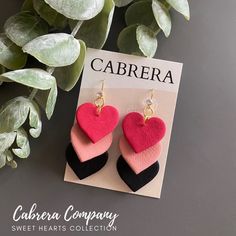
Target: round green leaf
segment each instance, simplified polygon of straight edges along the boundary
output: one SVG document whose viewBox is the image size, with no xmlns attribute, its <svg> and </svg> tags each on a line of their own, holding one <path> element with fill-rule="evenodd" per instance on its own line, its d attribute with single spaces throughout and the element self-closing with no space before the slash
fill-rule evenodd
<svg viewBox="0 0 236 236">
<path fill-rule="evenodd" d="M 179 12 L 188 20 L 190 19 L 190 11 L 189 7 L 188 0 L 166 0 L 166 2 L 168 2 L 175 10 Z"/>
<path fill-rule="evenodd" d="M 152 7 L 153 13 L 157 23 L 164 33 L 167 38 L 170 34 L 171 30 L 171 18 L 168 10 L 162 3 L 157 0 L 153 0 L 152 3 Z"/>
<path fill-rule="evenodd" d="M 47 101 L 45 111 L 48 119 L 50 119 L 52 117 L 55 107 L 57 96 L 58 93 L 56 81 L 55 80 L 49 92 Z"/>
<path fill-rule="evenodd" d="M 21 10 L 22 11 L 34 11 L 33 2 L 33 0 L 25 0 L 22 5 Z"/>
<path fill-rule="evenodd" d="M 48 28 L 47 24 L 38 17 L 29 12 L 24 11 L 26 12 L 21 12 L 11 17 L 5 22 L 4 27 L 5 32 L 8 38 L 12 41 L 17 45 L 21 47 L 38 36 L 46 34 L 48 32 Z"/>
<path fill-rule="evenodd" d="M 81 48 L 80 55 L 78 58 L 72 65 L 65 67 L 56 68 L 54 73 L 54 77 L 55 75 L 57 81 L 57 85 L 62 89 L 66 91 L 70 91 L 76 84 L 78 80 L 80 77 L 84 64 L 85 57 L 86 51 L 86 47 L 85 43 L 81 40 L 80 39 L 80 44 Z"/>
<path fill-rule="evenodd" d="M 80 45 L 78 41 L 71 35 L 63 33 L 57 33 L 53 34 L 49 34 L 38 37 L 28 43 L 23 47 L 23 51 L 33 56 L 39 60 L 41 62 L 49 66 L 54 67 L 58 67 L 70 65 L 74 63 L 78 57 L 80 52 Z"/>
<path fill-rule="evenodd" d="M 15 139 L 16 135 L 16 133 L 14 132 L 11 132 L 7 133 L 0 133 L 0 153 L 6 152 L 4 151 L 9 148 L 13 143 Z"/>
<path fill-rule="evenodd" d="M 1 75 L 0 80 L 0 81 L 11 82 L 15 82 L 34 88 L 42 90 L 49 90 L 49 91 L 46 97 L 44 92 L 43 96 L 45 100 L 47 98 L 46 107 L 45 108 L 47 117 L 50 119 L 53 113 L 56 101 L 57 95 L 57 90 L 56 79 L 52 75 L 45 71 L 40 69 L 21 69 L 23 70 L 18 70 L 5 73 Z M 32 136 L 35 134 L 31 134 Z M 1 128 L 0 131 L 1 133 Z"/>
<path fill-rule="evenodd" d="M 42 129 L 42 124 L 40 116 L 40 110 L 37 104 L 33 101 L 28 100 L 29 102 L 29 124 L 31 128 L 30 127 L 29 133 L 30 133 L 32 137 L 36 138 L 39 137 L 40 134 Z"/>
<path fill-rule="evenodd" d="M 137 40 L 139 47 L 139 48 L 145 56 L 149 57 L 153 57 L 154 56 L 157 49 L 158 44 L 155 35 L 152 30 L 147 27 L 143 25 L 139 25 L 137 28 L 136 34 Z"/>
<path fill-rule="evenodd" d="M 55 107 L 57 95 L 57 88 L 56 85 L 52 91 L 46 90 L 48 91 L 40 90 L 39 90 L 35 96 L 35 98 L 38 104 L 45 110 L 47 118 L 50 119 L 52 117 Z"/>
<path fill-rule="evenodd" d="M 22 128 L 20 128 L 17 130 L 16 139 L 16 143 L 18 147 L 18 148 L 11 149 L 13 153 L 20 158 L 27 158 L 29 156 L 30 152 L 30 148 L 28 138 L 26 131 Z"/>
<path fill-rule="evenodd" d="M 46 4 L 47 3 L 54 9 L 68 18 L 78 20 L 87 20 L 92 18 L 98 14 L 102 9 L 104 4 L 104 0 L 55 0 L 45 0 Z"/>
<path fill-rule="evenodd" d="M 152 9 L 152 5 L 150 1 L 138 1 L 129 6 L 127 10 L 126 9 L 125 17 L 126 23 L 127 25 L 140 24 L 144 25 L 149 27 L 155 31 L 157 31 L 159 28 L 156 22 Z"/>
<path fill-rule="evenodd" d="M 0 65 L 0 74 L 4 73 L 6 70 L 4 66 Z"/>
<path fill-rule="evenodd" d="M 8 165 L 12 168 L 14 169 L 17 168 L 17 164 L 16 161 L 12 160 L 10 161 L 8 161 L 7 164 Z M 12 155 L 12 154 L 11 153 L 11 155 Z M 8 157 L 8 156 L 7 155 L 7 157 Z"/>
<path fill-rule="evenodd" d="M 29 109 L 28 103 L 27 103 L 25 98 L 23 97 L 18 97 L 9 101 L 4 105 L 0 111 L 0 133 L 8 133 L 16 130 L 23 125 L 27 118 L 28 117 Z"/>
<path fill-rule="evenodd" d="M 0 67 L 0 74 L 4 73 L 5 71 L 5 66 L 4 68 L 1 64 Z M 0 81 L 0 87 L 2 85 L 3 81 Z"/>
<path fill-rule="evenodd" d="M 43 90 L 49 90 L 52 86 L 55 81 L 55 78 L 47 72 L 41 69 L 37 69 L 31 68 L 33 69 L 24 69 L 7 72 L 2 74 L 0 78 L 0 81 L 7 81 L 8 78 L 8 82 L 15 82 L 31 87 Z"/>
<path fill-rule="evenodd" d="M 134 0 L 114 0 L 116 6 L 119 7 L 123 7 L 127 5 L 133 1 Z"/>
<path fill-rule="evenodd" d="M 46 4 L 44 0 L 33 0 L 33 6 L 36 11 L 40 16 L 42 18 L 46 21 L 47 21 L 50 26 L 53 26 L 57 28 L 65 28 L 67 24 L 67 18 L 53 9 L 47 4 Z"/>
<path fill-rule="evenodd" d="M 5 149 L 9 148 L 14 141 L 15 135 L 14 131 L 15 131 L 23 125 L 27 118 L 29 113 L 29 123 L 30 127 L 32 127 L 29 131 L 32 137 L 36 138 L 40 135 L 42 127 L 42 123 L 40 117 L 40 111 L 38 105 L 34 102 L 30 100 L 27 98 L 22 97 L 18 97 L 11 100 L 4 105 L 0 112 L 0 123 L 1 121 L 0 128 L 0 152 L 4 151 Z"/>
<path fill-rule="evenodd" d="M 99 49 L 102 48 L 108 36 L 108 35 L 113 17 L 114 10 L 115 6 L 113 0 L 105 0 L 105 2 L 104 6 L 102 10 L 97 16 L 90 20 L 83 22 L 83 23 L 79 30 L 77 34 L 79 39 L 83 40 L 86 43 L 87 47 L 95 48 Z"/>
<path fill-rule="evenodd" d="M 0 153 L 0 168 L 4 167 L 6 164 L 12 167 L 12 168 L 16 168 L 17 166 L 16 162 L 13 160 L 13 156 L 11 152 L 12 151 L 6 150 L 2 153 Z"/>
<path fill-rule="evenodd" d="M 27 59 L 27 54 L 23 53 L 23 52 L 20 47 L 19 47 L 12 42 L 12 41 L 7 38 L 5 34 L 0 34 L 0 64 L 9 69 L 12 70 L 18 69 L 24 67 L 26 63 Z"/>
<path fill-rule="evenodd" d="M 0 153 L 0 168 L 4 167 L 6 165 L 6 161 L 7 157 L 6 159 L 6 154 L 4 153 Z"/>
<path fill-rule="evenodd" d="M 120 52 L 129 54 L 138 55 L 143 55 L 139 48 L 139 46 L 136 39 L 136 33 L 137 25 L 130 25 L 122 30 L 120 33 L 118 37 L 117 44 L 120 51 Z"/>
</svg>

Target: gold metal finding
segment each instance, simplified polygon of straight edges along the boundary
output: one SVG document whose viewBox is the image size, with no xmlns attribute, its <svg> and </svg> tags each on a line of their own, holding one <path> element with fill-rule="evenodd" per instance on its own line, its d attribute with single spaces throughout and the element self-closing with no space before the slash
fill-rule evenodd
<svg viewBox="0 0 236 236">
<path fill-rule="evenodd" d="M 153 116 L 154 113 L 153 106 L 152 107 L 153 103 L 154 90 L 152 88 L 150 98 L 146 100 L 146 107 L 145 105 L 144 110 L 143 112 L 145 121 L 149 119 Z"/>
<path fill-rule="evenodd" d="M 104 92 L 104 79 L 102 82 L 102 86 L 101 91 L 97 93 L 97 97 L 94 102 L 94 103 L 97 107 L 98 108 L 98 112 L 102 112 L 101 111 L 105 103 Z"/>
</svg>

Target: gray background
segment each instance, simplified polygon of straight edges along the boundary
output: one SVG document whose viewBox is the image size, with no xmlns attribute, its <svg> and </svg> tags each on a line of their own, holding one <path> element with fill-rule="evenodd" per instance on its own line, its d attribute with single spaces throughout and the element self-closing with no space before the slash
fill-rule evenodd
<svg viewBox="0 0 236 236">
<path fill-rule="evenodd" d="M 10 230 L 12 222 L 12 212 L 19 203 L 28 207 L 34 202 L 38 203 L 41 210 L 60 211 L 70 204 L 81 210 L 113 211 L 120 214 L 117 221 L 118 231 L 113 233 L 84 233 L 88 235 L 127 235 L 200 236 L 236 236 L 236 230 L 236 124 L 236 102 L 236 55 L 235 51 L 236 33 L 236 0 L 218 0 L 190 0 L 191 10 L 191 20 L 188 24 L 178 13 L 173 13 L 173 30 L 169 39 L 159 37 L 159 48 L 156 57 L 169 60 L 179 61 L 184 63 L 183 73 L 176 112 L 161 201 L 154 199 L 72 184 L 63 182 L 63 178 L 65 163 L 64 150 L 69 141 L 69 131 L 73 122 L 73 116 L 79 89 L 78 85 L 71 93 L 60 92 L 55 113 L 51 121 L 44 120 L 43 133 L 39 139 L 31 140 L 32 153 L 28 160 L 18 162 L 19 166 L 17 170 L 6 168 L 0 171 L 0 235 L 13 235 Z M 21 1 L 17 0 L 1 1 L 1 27 L 7 17 L 18 11 Z M 123 25 L 123 21 L 118 18 L 123 12 L 119 11 L 115 17 L 111 34 L 105 48 L 109 50 L 116 50 L 116 37 Z M 0 104 L 11 97 L 22 93 L 13 85 L 4 85 L 0 90 Z M 54 235 L 58 233 L 43 233 L 45 235 Z M 42 233 L 33 233 L 38 236 Z M 73 233 L 60 233 L 68 235 Z M 24 232 L 17 235 L 25 235 Z"/>
</svg>

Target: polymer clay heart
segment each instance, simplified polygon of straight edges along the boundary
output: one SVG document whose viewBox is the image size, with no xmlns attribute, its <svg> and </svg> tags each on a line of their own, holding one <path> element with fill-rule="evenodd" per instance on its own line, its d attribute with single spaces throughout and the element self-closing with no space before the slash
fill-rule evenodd
<svg viewBox="0 0 236 236">
<path fill-rule="evenodd" d="M 136 153 L 139 153 L 156 144 L 163 138 L 165 134 L 166 128 L 164 121 L 157 117 L 153 117 L 145 121 L 143 116 L 139 113 L 135 112 L 131 112 L 126 116 L 125 117 L 122 124 L 123 132 L 128 142 Z"/>
<path fill-rule="evenodd" d="M 81 162 L 84 162 L 102 154 L 108 150 L 112 142 L 112 133 L 110 133 L 95 143 L 92 143 L 90 139 L 86 136 L 77 124 L 74 124 L 71 130 L 71 142 L 76 153 Z"/>
<path fill-rule="evenodd" d="M 156 162 L 161 152 L 161 145 L 162 144 L 158 143 L 140 153 L 135 153 L 129 144 L 124 136 L 123 135 L 120 139 L 119 145 L 121 153 L 124 159 L 130 167 L 135 173 L 136 174 L 138 174 L 146 169 Z"/>
<path fill-rule="evenodd" d="M 116 108 L 115 108 L 111 106 L 105 106 L 100 110 L 102 111 L 98 112 L 98 108 L 94 104 L 90 103 L 85 103 L 81 105 L 77 108 L 76 115 L 76 119 L 78 124 L 83 131 L 90 139 L 93 143 L 95 143 L 113 131 L 117 125 L 119 120 L 119 114 Z"/>
<path fill-rule="evenodd" d="M 106 152 L 90 160 L 83 162 L 81 162 L 77 156 L 77 155 L 73 148 L 72 144 L 69 144 L 66 150 L 66 159 L 68 164 L 77 176 L 79 179 L 83 179 L 97 172 L 104 167 L 108 159 L 108 152 Z"/>
<path fill-rule="evenodd" d="M 138 174 L 135 174 L 135 173 L 126 162 L 123 157 L 122 155 L 118 158 L 117 165 L 117 170 L 121 178 L 129 187 L 133 192 L 135 192 L 147 184 L 152 180 L 153 180 L 158 173 L 159 171 L 159 165 L 158 161 L 154 163 L 149 167 Z"/>
</svg>

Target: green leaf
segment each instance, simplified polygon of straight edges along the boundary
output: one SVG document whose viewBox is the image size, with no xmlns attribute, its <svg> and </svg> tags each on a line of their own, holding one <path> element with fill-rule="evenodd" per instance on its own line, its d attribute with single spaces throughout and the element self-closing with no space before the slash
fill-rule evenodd
<svg viewBox="0 0 236 236">
<path fill-rule="evenodd" d="M 78 80 L 80 77 L 84 64 L 85 57 L 86 53 L 86 47 L 85 43 L 81 40 L 80 41 L 80 46 L 81 50 L 80 51 L 80 55 L 78 58 L 72 65 L 65 67 L 56 68 L 54 74 L 54 75 L 56 78 L 58 86 L 62 89 L 66 91 L 70 91 L 76 84 Z"/>
<path fill-rule="evenodd" d="M 32 0 L 25 0 L 23 3 L 22 8 L 21 6 L 21 11 L 34 11 L 33 4 Z"/>
<path fill-rule="evenodd" d="M 95 48 L 99 49 L 103 47 L 108 36 L 113 17 L 114 10 L 115 6 L 113 0 L 105 0 L 105 2 L 104 6 L 102 10 L 97 16 L 90 20 L 83 22 L 83 23 L 79 30 L 77 34 L 79 39 L 83 40 L 86 43 L 87 47 Z"/>
<path fill-rule="evenodd" d="M 30 133 L 32 137 L 36 138 L 39 137 L 40 134 L 42 129 L 42 124 L 40 114 L 40 110 L 37 104 L 33 101 L 29 101 L 29 108 L 30 106 L 29 113 L 29 125 L 33 128 L 30 128 L 29 133 Z"/>
<path fill-rule="evenodd" d="M 33 6 L 36 11 L 40 16 L 42 18 L 51 26 L 53 26 L 57 28 L 65 28 L 67 24 L 67 18 L 53 9 L 47 4 L 46 4 L 44 0 L 33 0 Z"/>
<path fill-rule="evenodd" d="M 171 30 L 171 18 L 168 10 L 162 3 L 157 0 L 153 0 L 152 3 L 153 14 L 154 14 L 156 21 L 164 33 L 167 38 L 170 34 Z"/>
<path fill-rule="evenodd" d="M 12 161 L 7 161 L 6 165 L 7 164 L 9 166 L 14 169 L 17 168 L 17 164 L 15 160 L 10 160 Z M 12 155 L 13 156 L 11 152 L 9 152 L 11 156 Z M 8 155 L 7 158 L 9 157 Z"/>
<path fill-rule="evenodd" d="M 141 55 L 142 57 L 143 53 L 140 51 L 139 46 L 136 37 L 136 32 L 138 25 L 134 24 L 136 25 L 131 25 L 123 29 L 119 34 L 117 44 L 120 51 L 120 52 L 130 54 L 137 55 Z"/>
<path fill-rule="evenodd" d="M 0 153 L 0 168 L 4 167 L 6 164 L 6 154 L 4 153 Z"/>
<path fill-rule="evenodd" d="M 27 158 L 29 156 L 30 152 L 30 148 L 28 138 L 26 131 L 22 128 L 20 128 L 17 130 L 16 139 L 16 143 L 19 148 L 16 148 L 12 149 L 12 151 L 13 153 L 20 158 Z"/>
<path fill-rule="evenodd" d="M 4 73 L 6 71 L 5 66 L 4 68 L 1 64 L 0 67 L 0 74 Z M 2 85 L 3 81 L 0 81 L 0 87 Z"/>
<path fill-rule="evenodd" d="M 57 96 L 57 85 L 55 80 L 54 82 L 49 93 L 46 105 L 46 107 L 45 111 L 48 119 L 50 119 L 53 114 L 55 107 Z"/>
<path fill-rule="evenodd" d="M 127 10 L 126 9 L 125 17 L 126 23 L 127 25 L 140 24 L 144 25 L 148 27 L 149 27 L 155 31 L 159 30 L 159 28 L 156 22 L 152 9 L 152 3 L 149 1 L 138 1 L 140 2 L 136 2 L 129 6 Z"/>
<path fill-rule="evenodd" d="M 10 150 L 6 150 L 5 153 L 7 157 L 7 162 L 10 162 L 13 160 L 13 155 L 11 151 Z M 16 132 L 15 133 L 16 135 Z M 9 163 L 7 163 L 7 164 L 8 164 Z"/>
<path fill-rule="evenodd" d="M 149 57 L 153 57 L 156 51 L 157 47 L 157 41 L 155 35 L 152 30 L 147 27 L 143 25 L 132 25 L 123 29 L 119 35 L 118 40 L 118 48 L 119 48 L 121 52 L 129 54 L 145 56 Z"/>
<path fill-rule="evenodd" d="M 114 0 L 116 6 L 119 7 L 123 7 L 127 5 L 133 1 L 134 0 Z"/>
<path fill-rule="evenodd" d="M 15 132 L 12 132 L 8 133 L 0 133 L 0 153 L 6 152 L 4 151 L 9 148 L 13 143 L 15 139 L 16 135 L 16 133 Z"/>
<path fill-rule="evenodd" d="M 4 105 L 0 111 L 0 133 L 9 133 L 13 131 L 15 131 L 24 124 L 28 116 L 29 108 L 28 103 L 27 103 L 25 98 L 23 97 L 18 97 L 9 101 Z"/>
<path fill-rule="evenodd" d="M 46 4 L 47 3 L 54 9 L 68 18 L 78 20 L 87 20 L 92 18 L 96 16 L 102 9 L 104 4 L 104 0 L 55 0 L 45 0 Z"/>
<path fill-rule="evenodd" d="M 0 76 L 0 81 L 15 82 L 31 87 L 43 90 L 49 90 L 52 86 L 55 81 L 55 78 L 47 72 L 41 69 L 31 68 L 33 69 L 24 69 L 12 71 L 4 73 Z"/>
<path fill-rule="evenodd" d="M 34 102 L 30 100 L 27 98 L 21 97 L 17 97 L 7 102 L 0 111 L 0 152 L 1 152 L 8 148 L 14 142 L 15 134 L 14 132 L 24 124 L 29 114 L 29 123 L 30 127 L 32 127 L 29 131 L 32 137 L 36 138 L 40 135 L 42 127 L 42 123 L 40 117 L 40 111 L 38 105 Z M 7 145 L 10 144 L 9 146 Z"/>
<path fill-rule="evenodd" d="M 53 34 L 49 34 L 38 37 L 28 43 L 23 47 L 23 51 L 33 56 L 39 60 L 41 62 L 49 66 L 54 67 L 58 67 L 70 65 L 74 63 L 78 57 L 80 52 L 80 45 L 78 41 L 71 35 L 64 33 L 57 33 Z"/>
<path fill-rule="evenodd" d="M 5 73 L 1 75 L 0 80 L 7 82 L 15 82 L 34 88 L 42 90 L 49 90 L 49 95 L 48 95 L 45 109 L 48 119 L 50 119 L 53 113 L 56 101 L 57 95 L 57 90 L 56 79 L 52 75 L 45 71 L 40 69 L 21 69 L 23 70 L 18 70 Z M 44 97 L 46 100 L 45 94 L 44 92 Z"/>
<path fill-rule="evenodd" d="M 189 7 L 188 0 L 166 0 L 166 2 L 168 2 L 175 10 L 179 12 L 188 20 L 190 19 L 190 11 Z"/>
<path fill-rule="evenodd" d="M 26 12 L 21 12 L 11 17 L 5 22 L 4 27 L 5 32 L 8 38 L 12 41 L 17 45 L 21 47 L 38 36 L 46 34 L 48 32 L 48 28 L 47 24 L 38 17 L 29 12 L 24 11 Z"/>
<path fill-rule="evenodd" d="M 6 70 L 4 66 L 0 65 L 0 74 L 4 73 Z"/>
<path fill-rule="evenodd" d="M 23 53 L 23 52 L 20 47 L 19 47 L 7 38 L 5 34 L 0 34 L 0 64 L 9 69 L 12 70 L 18 69 L 24 67 L 26 63 L 27 59 L 27 54 Z"/>
<path fill-rule="evenodd" d="M 152 30 L 147 27 L 143 25 L 139 25 L 137 28 L 136 35 L 138 44 L 140 49 L 144 55 L 148 57 L 152 57 L 154 56 L 158 45 L 157 40 L 155 36 L 155 35 Z"/>
<path fill-rule="evenodd" d="M 12 151 L 6 150 L 5 152 L 1 153 L 0 154 L 0 168 L 4 167 L 6 164 L 12 167 L 12 168 L 16 168 L 17 166 L 16 162 L 13 160 L 13 156 L 11 152 Z"/>
<path fill-rule="evenodd" d="M 17 168 L 17 163 L 13 160 L 8 162 L 7 161 L 7 165 L 8 165 L 12 168 L 14 169 Z"/>
</svg>

